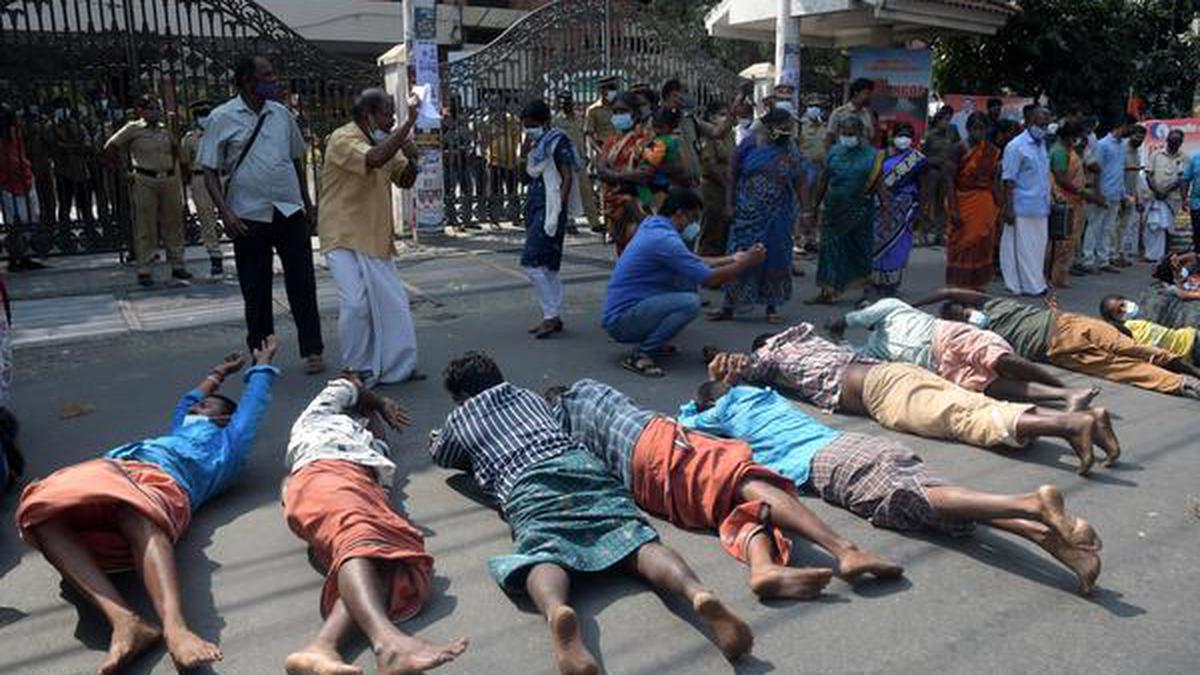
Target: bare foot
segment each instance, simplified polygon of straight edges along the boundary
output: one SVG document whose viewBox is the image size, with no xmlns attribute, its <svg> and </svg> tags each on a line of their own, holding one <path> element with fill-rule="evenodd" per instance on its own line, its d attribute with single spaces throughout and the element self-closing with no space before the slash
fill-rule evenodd
<svg viewBox="0 0 1200 675">
<path fill-rule="evenodd" d="M 362 675 L 362 669 L 346 663 L 334 649 L 318 644 L 312 644 L 288 656 L 285 662 L 285 670 L 288 675 Z"/>
<path fill-rule="evenodd" d="M 1106 409 L 1101 407 L 1092 409 L 1088 411 L 1095 421 L 1094 426 L 1094 431 L 1097 444 L 1105 451 L 1105 459 L 1101 465 L 1105 467 L 1110 467 L 1116 464 L 1121 454 L 1120 442 L 1115 433 L 1110 415 Z"/>
<path fill-rule="evenodd" d="M 110 642 L 110 648 L 104 661 L 97 670 L 98 675 L 111 675 L 118 672 L 135 659 L 140 654 L 159 642 L 162 638 L 161 630 L 136 616 L 131 616 L 130 621 L 114 625 Z"/>
<path fill-rule="evenodd" d="M 562 606 L 556 609 L 550 621 L 553 653 L 561 675 L 597 675 L 599 671 L 598 665 L 583 643 L 578 618 L 573 609 L 567 606 Z"/>
<path fill-rule="evenodd" d="M 1102 391 L 1098 386 L 1094 386 L 1089 389 L 1079 388 L 1075 388 L 1067 389 L 1068 393 L 1065 399 L 1065 410 L 1072 412 L 1076 412 L 1088 409 L 1093 399 Z"/>
<path fill-rule="evenodd" d="M 750 585 L 754 593 L 761 598 L 804 600 L 815 599 L 828 584 L 833 576 L 833 570 L 826 568 L 794 568 L 778 565 L 766 565 L 755 569 L 751 574 Z"/>
<path fill-rule="evenodd" d="M 1070 413 L 1068 441 L 1080 460 L 1080 466 L 1076 473 L 1082 476 L 1088 475 L 1095 461 L 1094 452 L 1093 432 L 1096 425 L 1090 414 L 1082 413 Z"/>
<path fill-rule="evenodd" d="M 839 576 L 851 582 L 866 573 L 880 579 L 893 579 L 902 576 L 904 571 L 903 567 L 880 557 L 869 551 L 854 548 L 849 550 L 839 558 Z"/>
<path fill-rule="evenodd" d="M 1086 520 L 1066 514 L 1064 499 L 1059 491 L 1054 485 L 1043 485 L 1036 492 L 1040 504 L 1041 522 L 1052 528 L 1058 536 L 1072 546 L 1096 553 L 1102 549 L 1102 543 L 1098 535 Z"/>
<path fill-rule="evenodd" d="M 393 638 L 383 642 L 375 647 L 377 670 L 380 675 L 404 675 L 428 671 L 450 662 L 466 651 L 468 644 L 467 640 L 460 639 L 444 645 L 435 644 L 396 632 Z"/>
<path fill-rule="evenodd" d="M 693 608 L 712 630 L 715 642 L 729 661 L 735 661 L 750 652 L 753 646 L 753 636 L 749 626 L 720 601 L 716 596 L 709 592 L 701 592 L 693 599 Z"/>
<path fill-rule="evenodd" d="M 168 650 L 178 670 L 182 671 L 218 661 L 223 660 L 223 654 L 217 646 L 204 640 L 189 630 L 183 629 L 177 632 L 168 632 L 165 636 Z"/>
<path fill-rule="evenodd" d="M 1085 550 L 1070 544 L 1061 538 L 1054 530 L 1050 529 L 1047 534 L 1045 541 L 1039 542 L 1041 546 L 1054 557 L 1071 570 L 1077 576 L 1080 586 L 1080 592 L 1084 595 L 1090 595 L 1093 591 L 1101 569 L 1101 562 L 1097 552 Z"/>
</svg>

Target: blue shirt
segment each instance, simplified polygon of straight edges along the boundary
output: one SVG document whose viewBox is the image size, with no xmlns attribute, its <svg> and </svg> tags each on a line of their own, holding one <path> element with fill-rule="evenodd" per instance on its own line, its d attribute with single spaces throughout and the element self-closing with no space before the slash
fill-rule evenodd
<svg viewBox="0 0 1200 675">
<path fill-rule="evenodd" d="M 133 460 L 156 464 L 188 493 L 192 510 L 228 487 L 240 472 L 252 447 L 256 432 L 270 402 L 272 384 L 280 372 L 273 366 L 260 365 L 250 368 L 245 375 L 245 389 L 236 411 L 224 428 L 206 419 L 186 420 L 188 408 L 205 397 L 198 389 L 183 396 L 175 407 L 170 433 L 164 436 L 128 444 L 109 451 L 104 456 L 111 459 Z"/>
<path fill-rule="evenodd" d="M 1101 195 L 1108 201 L 1119 201 L 1124 199 L 1126 195 L 1126 187 L 1125 176 L 1126 162 L 1125 141 L 1116 137 L 1110 133 L 1098 142 L 1096 152 L 1096 159 L 1100 169 L 1099 179 Z"/>
<path fill-rule="evenodd" d="M 743 440 L 751 446 L 755 461 L 790 479 L 800 488 L 808 482 L 811 462 L 815 454 L 827 446 L 841 435 L 841 431 L 824 426 L 772 389 L 737 385 L 707 410 L 699 413 L 695 402 L 690 402 L 681 408 L 678 420 L 684 426 L 715 435 Z"/>
<path fill-rule="evenodd" d="M 1004 148 L 1003 179 L 1013 183 L 1013 211 L 1018 217 L 1031 218 L 1050 215 L 1050 155 L 1045 143 L 1036 140 L 1026 131 L 1010 141 Z"/>
<path fill-rule="evenodd" d="M 671 220 L 663 216 L 650 216 L 642 221 L 637 232 L 618 260 L 610 279 L 601 323 L 607 328 L 626 310 L 647 298 L 668 293 L 694 291 L 714 272 L 699 257 L 687 248 Z"/>
<path fill-rule="evenodd" d="M 1190 208 L 1193 210 L 1200 210 L 1200 153 L 1196 153 L 1192 157 L 1182 176 L 1182 180 L 1186 183 L 1190 184 Z"/>
</svg>

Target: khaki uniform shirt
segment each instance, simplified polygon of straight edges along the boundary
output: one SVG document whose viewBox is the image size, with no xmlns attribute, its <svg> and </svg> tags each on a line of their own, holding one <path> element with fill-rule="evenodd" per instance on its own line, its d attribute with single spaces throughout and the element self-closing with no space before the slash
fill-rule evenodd
<svg viewBox="0 0 1200 675">
<path fill-rule="evenodd" d="M 584 128 L 579 119 L 573 116 L 569 117 L 560 112 L 556 112 L 553 117 L 552 122 L 553 127 L 562 130 L 568 137 L 576 149 L 582 153 L 586 147 L 584 143 Z"/>
<path fill-rule="evenodd" d="M 199 175 L 203 173 L 203 168 L 197 160 L 198 151 L 203 135 L 203 131 L 194 129 L 186 133 L 180 143 L 180 162 L 191 170 L 194 175 Z"/>
<path fill-rule="evenodd" d="M 848 117 L 857 116 L 862 123 L 863 132 L 861 136 L 863 145 L 872 146 L 875 138 L 874 119 L 869 108 L 856 109 L 852 103 L 847 103 L 834 110 L 830 116 L 827 128 L 827 133 L 837 135 L 839 126 L 842 120 Z"/>
<path fill-rule="evenodd" d="M 489 139 L 485 149 L 485 161 L 489 166 L 515 170 L 518 166 L 518 152 L 521 142 L 522 125 L 514 114 L 507 112 L 501 112 L 490 115 L 487 119 L 486 124 Z"/>
<path fill-rule="evenodd" d="M 826 126 L 819 121 L 806 118 L 800 124 L 798 143 L 801 150 L 809 160 L 818 163 L 824 163 L 826 130 Z"/>
<path fill-rule="evenodd" d="M 602 101 L 597 101 L 590 105 L 585 112 L 584 130 L 586 135 L 592 138 L 597 145 L 602 146 L 611 137 L 617 133 L 615 128 L 612 124 L 612 110 Z"/>
<path fill-rule="evenodd" d="M 408 162 L 401 151 L 382 166 L 371 170 L 366 165 L 366 154 L 372 147 L 372 143 L 354 121 L 334 130 L 328 139 L 322 168 L 318 212 L 318 232 L 322 253 L 341 247 L 375 257 L 390 257 L 395 253 L 391 187 Z"/>
<path fill-rule="evenodd" d="M 176 141 L 170 131 L 160 124 L 151 126 L 141 119 L 128 123 L 110 137 L 105 145 L 106 150 L 112 147 L 128 151 L 134 168 L 160 172 L 173 170 L 175 165 Z"/>
</svg>

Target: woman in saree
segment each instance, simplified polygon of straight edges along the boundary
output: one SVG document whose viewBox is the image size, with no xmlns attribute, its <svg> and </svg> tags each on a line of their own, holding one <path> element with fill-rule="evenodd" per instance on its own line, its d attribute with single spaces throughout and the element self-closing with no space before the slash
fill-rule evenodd
<svg viewBox="0 0 1200 675">
<path fill-rule="evenodd" d="M 832 304 L 849 288 L 865 284 L 871 276 L 876 199 L 886 206 L 890 196 L 879 181 L 884 154 L 862 142 L 862 122 L 858 116 L 844 116 L 836 126 L 837 142 L 827 151 L 825 164 L 810 204 L 810 212 L 806 220 L 810 229 L 816 220 L 818 206 L 824 205 L 817 275 L 818 292 L 809 304 Z"/>
<path fill-rule="evenodd" d="M 1000 181 L 1001 150 L 987 138 L 992 123 L 986 114 L 977 111 L 969 117 L 967 123 L 968 138 L 957 151 L 956 171 L 949 177 L 954 183 L 949 191 L 949 222 L 946 235 L 946 286 L 982 290 L 992 282 L 995 266 L 994 257 L 997 244 L 998 222 L 1002 200 Z"/>
<path fill-rule="evenodd" d="M 642 167 L 642 157 L 645 147 L 653 138 L 653 133 L 645 128 L 640 117 L 641 97 L 630 93 L 622 93 L 612 103 L 612 122 L 617 133 L 604 144 L 597 158 L 597 173 L 603 184 L 603 202 L 609 237 L 614 244 L 619 256 L 632 236 L 637 225 L 645 215 L 639 202 L 638 192 L 640 187 L 649 185 L 652 175 Z"/>
<path fill-rule="evenodd" d="M 913 148 L 915 130 L 909 122 L 899 122 L 894 126 L 888 155 L 883 163 L 881 181 L 890 198 L 885 202 L 881 201 L 879 214 L 875 226 L 873 267 L 876 292 L 881 297 L 894 296 L 902 280 L 913 246 L 915 225 L 919 216 L 928 208 L 928 182 L 925 175 L 929 168 L 929 161 L 923 153 Z"/>
<path fill-rule="evenodd" d="M 762 117 L 762 131 L 743 142 L 737 149 L 732 168 L 734 177 L 731 201 L 735 206 L 734 220 L 730 228 L 726 251 L 729 256 L 762 243 L 768 252 L 763 263 L 745 271 L 724 286 L 723 307 L 709 317 L 713 320 L 730 320 L 738 310 L 765 304 L 767 323 L 780 323 L 779 307 L 791 297 L 793 233 L 797 210 L 801 206 L 808 170 L 807 161 L 793 141 L 794 118 L 783 109 L 775 108 Z"/>
</svg>

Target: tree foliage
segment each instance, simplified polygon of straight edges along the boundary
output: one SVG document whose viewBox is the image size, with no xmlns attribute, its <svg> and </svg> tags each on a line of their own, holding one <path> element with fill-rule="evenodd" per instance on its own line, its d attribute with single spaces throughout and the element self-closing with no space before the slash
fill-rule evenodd
<svg viewBox="0 0 1200 675">
<path fill-rule="evenodd" d="M 1190 116 L 1200 60 L 1200 41 L 1190 29 L 1192 20 L 1200 14 L 1200 3 L 1192 0 L 1020 0 L 1021 11 L 995 36 L 984 38 L 941 38 L 935 43 L 935 85 L 940 91 L 989 93 L 1005 91 L 1035 97 L 1045 94 L 1057 109 L 1093 111 L 1111 120 L 1122 112 L 1131 93 L 1146 100 L 1149 114 L 1159 117 Z"/>
</svg>

